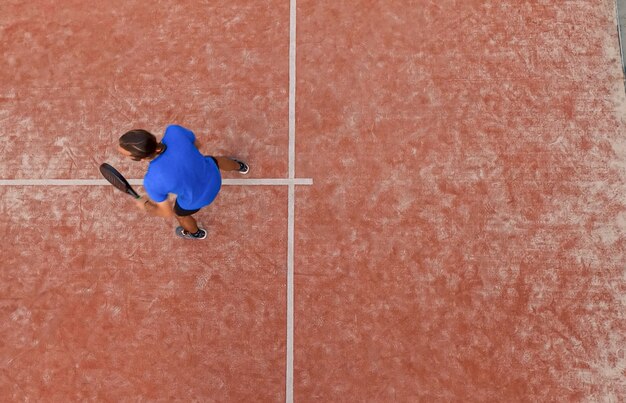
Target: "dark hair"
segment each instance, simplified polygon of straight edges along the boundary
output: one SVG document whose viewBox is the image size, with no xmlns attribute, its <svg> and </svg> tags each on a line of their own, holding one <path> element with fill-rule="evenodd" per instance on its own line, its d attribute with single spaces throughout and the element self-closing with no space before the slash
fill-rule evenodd
<svg viewBox="0 0 626 403">
<path fill-rule="evenodd" d="M 155 136 L 147 131 L 140 129 L 135 129 L 127 132 L 119 138 L 119 143 L 120 147 L 131 153 L 132 159 L 136 161 L 152 156 L 157 150 L 158 143 Z"/>
</svg>

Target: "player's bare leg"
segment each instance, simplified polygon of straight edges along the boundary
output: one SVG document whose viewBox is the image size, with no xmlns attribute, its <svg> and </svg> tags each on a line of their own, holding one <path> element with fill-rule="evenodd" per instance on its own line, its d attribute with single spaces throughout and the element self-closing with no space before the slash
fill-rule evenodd
<svg viewBox="0 0 626 403">
<path fill-rule="evenodd" d="M 176 215 L 176 217 L 179 223 L 183 228 L 186 231 L 193 234 L 197 232 L 199 228 L 198 229 L 197 221 L 191 216 L 180 216 Z"/>
<path fill-rule="evenodd" d="M 244 175 L 248 173 L 249 169 L 248 165 L 244 162 L 239 160 L 227 157 L 219 156 L 221 157 L 214 157 L 217 162 L 219 169 L 223 171 L 237 171 Z"/>
</svg>

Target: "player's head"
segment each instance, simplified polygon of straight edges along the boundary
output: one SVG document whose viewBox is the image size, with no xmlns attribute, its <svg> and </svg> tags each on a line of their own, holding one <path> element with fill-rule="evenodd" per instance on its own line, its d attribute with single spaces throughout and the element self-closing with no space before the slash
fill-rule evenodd
<svg viewBox="0 0 626 403">
<path fill-rule="evenodd" d="M 131 157 L 134 161 L 139 161 L 144 159 L 153 157 L 157 151 L 158 147 L 158 143 L 154 135 L 145 130 L 139 129 L 129 131 L 120 137 L 118 151 L 122 154 Z"/>
</svg>

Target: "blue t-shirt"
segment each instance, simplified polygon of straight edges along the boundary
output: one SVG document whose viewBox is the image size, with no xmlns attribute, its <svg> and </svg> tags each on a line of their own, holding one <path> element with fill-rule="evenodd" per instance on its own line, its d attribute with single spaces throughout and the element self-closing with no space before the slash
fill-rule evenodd
<svg viewBox="0 0 626 403">
<path fill-rule="evenodd" d="M 211 203 L 217 195 L 221 186 L 221 174 L 216 164 L 211 157 L 202 155 L 194 145 L 195 135 L 188 129 L 175 125 L 170 125 L 166 129 L 162 142 L 167 146 L 166 150 L 150 162 L 147 172 L 144 178 L 144 187 L 150 198 L 156 202 L 166 201 L 169 193 L 176 194 L 178 205 L 182 208 L 188 210 L 198 209 Z"/>
</svg>

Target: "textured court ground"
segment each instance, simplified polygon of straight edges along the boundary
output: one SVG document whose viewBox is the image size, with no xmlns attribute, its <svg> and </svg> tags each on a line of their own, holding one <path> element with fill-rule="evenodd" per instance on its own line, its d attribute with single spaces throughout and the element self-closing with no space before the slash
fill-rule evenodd
<svg viewBox="0 0 626 403">
<path fill-rule="evenodd" d="M 626 401 L 626 183 L 625 99 L 613 1 L 603 0 L 563 1 L 410 1 L 291 1 L 297 30 L 290 30 L 290 1 L 156 1 L 64 2 L 7 0 L 0 11 L 0 231 L 4 238 L 0 262 L 0 401 L 296 401 L 301 402 Z M 159 133 L 172 122 L 194 130 L 206 153 L 240 156 L 252 165 L 249 181 L 225 185 L 216 202 L 197 216 L 210 230 L 207 242 L 187 242 L 173 237 L 174 223 L 142 215 L 128 199 L 106 186 L 83 186 L 70 180 L 99 179 L 98 164 L 107 160 L 132 178 L 141 178 L 145 165 L 123 160 L 115 154 L 116 139 L 126 130 L 140 127 Z M 295 79 L 290 73 L 290 40 L 295 32 Z M 267 179 L 286 179 L 263 187 L 252 183 Z M 294 185 L 296 178 L 311 178 L 312 185 Z M 290 99 L 296 103 L 290 132 Z M 70 179 L 66 186 L 53 185 L 55 179 Z"/>
</svg>

